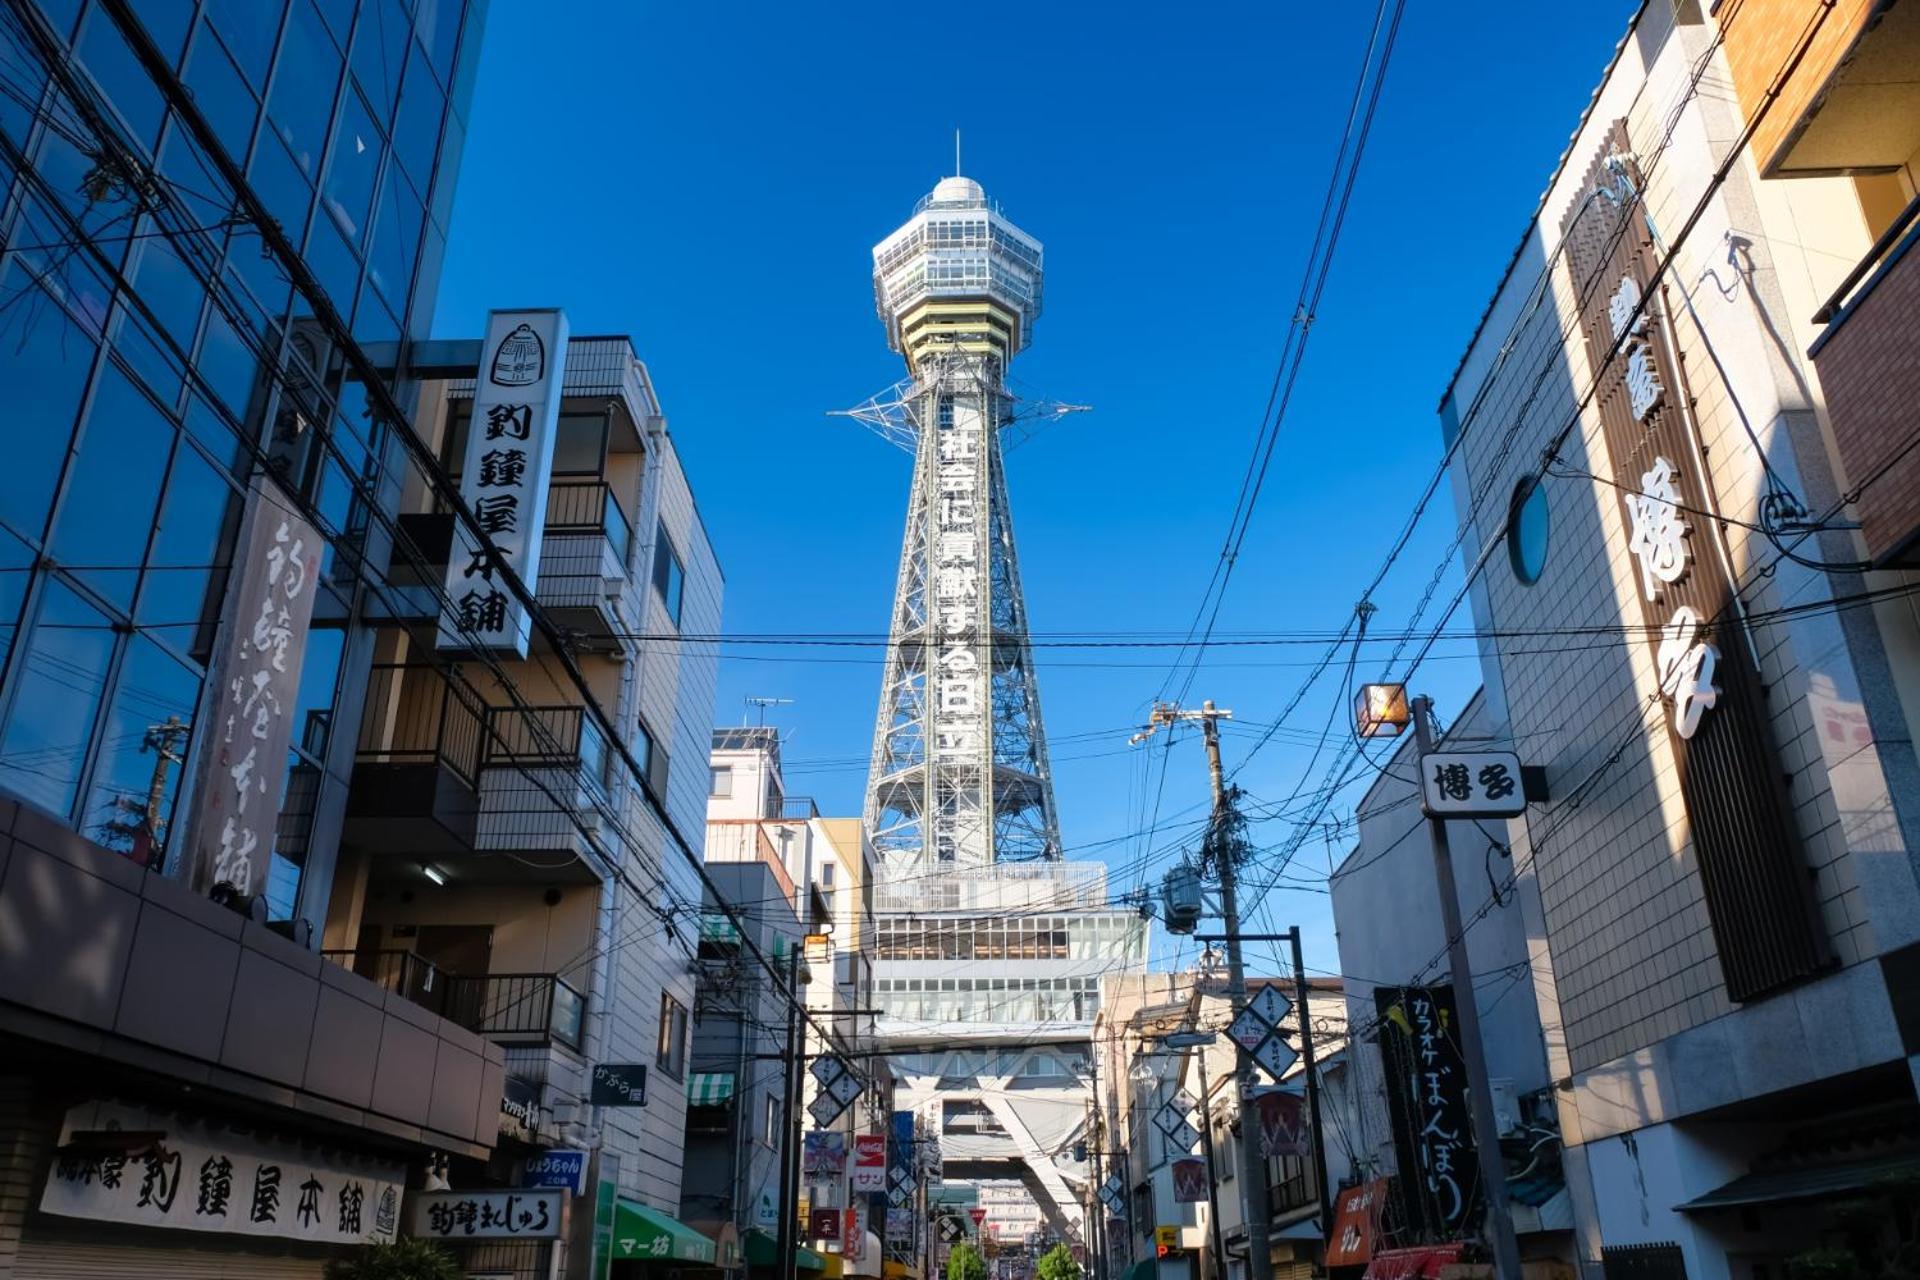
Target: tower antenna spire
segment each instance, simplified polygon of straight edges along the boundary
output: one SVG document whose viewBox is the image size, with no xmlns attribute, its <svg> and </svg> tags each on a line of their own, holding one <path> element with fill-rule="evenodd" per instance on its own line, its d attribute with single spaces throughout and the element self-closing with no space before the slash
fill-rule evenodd
<svg viewBox="0 0 1920 1280">
<path fill-rule="evenodd" d="M 961 155 L 961 130 L 956 126 L 954 139 L 955 145 L 955 160 L 954 177 L 962 176 Z"/>
</svg>

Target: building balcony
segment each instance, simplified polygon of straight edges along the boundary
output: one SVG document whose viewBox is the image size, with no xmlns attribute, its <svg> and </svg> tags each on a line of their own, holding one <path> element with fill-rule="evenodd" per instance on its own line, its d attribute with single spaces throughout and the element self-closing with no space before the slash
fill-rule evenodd
<svg viewBox="0 0 1920 1280">
<path fill-rule="evenodd" d="M 430 667 L 388 663 L 371 668 L 347 807 L 345 838 L 373 851 L 405 851 L 418 856 L 444 855 L 473 849 L 477 831 L 485 709 Z"/>
<path fill-rule="evenodd" d="M 1871 559 L 1880 567 L 1920 567 L 1920 452 L 1902 452 L 1911 430 L 1912 407 L 1920 397 L 1920 198 L 1898 215 L 1813 320 L 1826 328 L 1809 350 L 1825 395 L 1834 446 L 1849 486 L 1860 490 L 1855 507 Z"/>
<path fill-rule="evenodd" d="M 565 851 L 585 858 L 602 826 L 602 806 L 609 802 L 609 745 L 596 724 L 581 706 L 561 705 L 486 708 L 480 757 L 479 810 L 474 846 L 477 851 Z"/>
<path fill-rule="evenodd" d="M 332 950 L 321 953 L 326 959 L 452 1023 L 504 1046 L 525 1048 L 559 1045 L 577 1053 L 582 1047 L 585 1022 L 585 996 L 569 983 L 552 974 L 509 973 L 466 975 L 446 972 L 414 952 L 394 949 L 373 950 Z"/>
<path fill-rule="evenodd" d="M 632 525 L 610 486 L 599 477 L 557 479 L 550 484 L 535 594 L 555 624 L 570 633 L 581 649 L 604 652 L 623 651 L 633 644 L 631 637 L 640 631 L 640 596 L 626 569 L 633 546 Z M 388 575 L 400 588 L 401 608 L 418 621 L 434 616 L 434 594 L 442 585 L 454 538 L 455 516 L 438 504 L 433 512 L 401 514 L 399 530 L 412 547 L 395 553 Z M 413 560 L 416 553 L 425 570 Z"/>
</svg>

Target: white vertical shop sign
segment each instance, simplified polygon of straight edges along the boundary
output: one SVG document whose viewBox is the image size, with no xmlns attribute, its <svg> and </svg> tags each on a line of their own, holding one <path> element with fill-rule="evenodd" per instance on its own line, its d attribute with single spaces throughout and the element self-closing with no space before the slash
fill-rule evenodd
<svg viewBox="0 0 1920 1280">
<path fill-rule="evenodd" d="M 218 666 L 218 699 L 212 708 L 202 787 L 202 811 L 195 829 L 198 850 L 193 879 L 201 889 L 224 883 L 246 898 L 263 889 L 275 836 L 305 649 L 324 544 L 318 531 L 293 509 L 272 482 L 260 479 L 252 491 L 249 533 L 224 653 Z"/>
<path fill-rule="evenodd" d="M 532 591 L 536 585 L 563 384 L 569 327 L 559 308 L 491 312 L 482 351 L 461 475 L 461 496 L 512 572 Z M 524 658 L 530 635 L 531 621 L 465 523 L 456 524 L 444 585 L 449 603 L 442 612 L 438 643 L 440 649 L 509 651 Z"/>
</svg>

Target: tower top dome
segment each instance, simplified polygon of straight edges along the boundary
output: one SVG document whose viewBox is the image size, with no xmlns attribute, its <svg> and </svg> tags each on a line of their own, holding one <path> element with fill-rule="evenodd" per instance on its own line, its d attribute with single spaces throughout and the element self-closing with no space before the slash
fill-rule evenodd
<svg viewBox="0 0 1920 1280">
<path fill-rule="evenodd" d="M 952 205 L 977 206 L 985 203 L 984 189 L 976 180 L 962 176 L 957 175 L 943 178 L 935 185 L 929 199 L 929 206 Z"/>
</svg>

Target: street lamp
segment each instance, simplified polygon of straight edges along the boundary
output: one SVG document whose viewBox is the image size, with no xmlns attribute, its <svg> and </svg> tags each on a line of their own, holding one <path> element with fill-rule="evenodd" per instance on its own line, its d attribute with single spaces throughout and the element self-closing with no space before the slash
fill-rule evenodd
<svg viewBox="0 0 1920 1280">
<path fill-rule="evenodd" d="M 1355 699 L 1355 721 L 1357 734 L 1364 739 L 1397 737 L 1406 731 L 1412 721 L 1405 685 L 1397 683 L 1370 683 L 1362 685 Z"/>
</svg>

